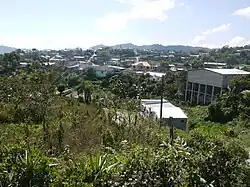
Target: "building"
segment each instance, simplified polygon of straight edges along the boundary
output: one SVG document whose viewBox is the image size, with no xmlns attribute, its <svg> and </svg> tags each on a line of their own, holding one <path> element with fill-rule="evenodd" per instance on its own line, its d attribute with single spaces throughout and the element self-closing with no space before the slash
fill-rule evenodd
<svg viewBox="0 0 250 187">
<path fill-rule="evenodd" d="M 195 70 L 189 71 L 188 74 L 185 92 L 185 101 L 188 101 L 195 104 L 202 105 L 206 105 L 211 103 L 215 98 L 223 93 L 223 90 L 226 91 L 228 87 L 229 82 L 236 77 L 244 75 L 250 74 L 250 73 L 242 70 L 236 69 L 216 69 L 204 68 L 206 69 Z"/>
<path fill-rule="evenodd" d="M 132 70 L 137 71 L 150 71 L 151 70 L 151 66 L 148 62 L 140 61 L 142 62 L 137 62 L 133 64 L 132 65 Z"/>
<path fill-rule="evenodd" d="M 87 59 L 83 56 L 74 56 L 73 59 L 75 61 L 85 61 Z"/>
<path fill-rule="evenodd" d="M 204 67 L 207 68 L 216 68 L 221 69 L 226 67 L 228 65 L 226 63 L 222 63 L 212 62 L 204 62 Z"/>
<path fill-rule="evenodd" d="M 93 69 L 95 73 L 95 76 L 98 78 L 104 78 L 111 74 L 113 74 L 117 72 L 123 71 L 126 68 L 115 66 L 92 66 Z"/>
<path fill-rule="evenodd" d="M 146 74 L 150 75 L 151 80 L 159 81 L 163 78 L 162 77 L 166 75 L 165 73 L 155 72 L 150 72 L 136 71 L 137 72 L 132 72 L 140 75 L 143 75 L 141 74 L 148 75 Z"/>
<path fill-rule="evenodd" d="M 168 124 L 169 118 L 172 117 L 173 119 L 173 123 L 174 127 L 175 127 L 182 130 L 187 130 L 186 123 L 187 125 L 187 119 L 188 119 L 186 115 L 181 108 L 175 106 L 166 100 L 163 100 L 162 115 L 162 120 L 161 124 L 164 126 L 167 126 Z M 160 119 L 160 112 L 161 104 L 161 100 L 146 100 L 144 99 L 140 101 L 143 107 L 144 107 L 142 111 L 142 115 L 146 117 L 151 117 L 155 119 Z"/>
<path fill-rule="evenodd" d="M 59 55 L 56 55 L 50 59 L 49 62 L 54 63 L 60 63 L 65 62 L 68 60 Z"/>
</svg>

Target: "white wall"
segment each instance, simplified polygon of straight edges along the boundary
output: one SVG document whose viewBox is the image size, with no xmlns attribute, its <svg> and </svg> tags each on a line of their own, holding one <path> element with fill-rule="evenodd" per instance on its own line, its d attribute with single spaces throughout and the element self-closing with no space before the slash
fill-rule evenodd
<svg viewBox="0 0 250 187">
<path fill-rule="evenodd" d="M 186 131 L 187 129 L 186 124 L 187 126 L 187 119 L 185 118 L 174 118 L 173 120 L 173 124 L 175 128 L 180 129 Z M 170 120 L 165 118 L 161 120 L 163 120 L 163 123 L 161 123 L 165 126 L 168 126 L 169 125 L 168 121 Z"/>
</svg>

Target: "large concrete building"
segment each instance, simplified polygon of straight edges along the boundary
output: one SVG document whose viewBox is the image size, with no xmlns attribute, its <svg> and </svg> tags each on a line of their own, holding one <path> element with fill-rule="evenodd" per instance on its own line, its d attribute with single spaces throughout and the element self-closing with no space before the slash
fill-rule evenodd
<svg viewBox="0 0 250 187">
<path fill-rule="evenodd" d="M 211 103 L 215 98 L 223 93 L 223 91 L 226 91 L 228 87 L 229 82 L 234 78 L 240 76 L 246 75 L 250 73 L 242 70 L 236 69 L 216 69 L 204 68 L 206 69 L 193 70 L 188 72 L 188 74 L 185 92 L 185 101 L 188 101 L 195 104 L 202 105 L 206 105 Z"/>
</svg>

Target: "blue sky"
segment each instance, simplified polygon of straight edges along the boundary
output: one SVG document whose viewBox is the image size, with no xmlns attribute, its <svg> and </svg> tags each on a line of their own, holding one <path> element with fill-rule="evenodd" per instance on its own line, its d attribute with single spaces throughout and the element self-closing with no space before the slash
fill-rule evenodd
<svg viewBox="0 0 250 187">
<path fill-rule="evenodd" d="M 180 44 L 185 45 L 213 47 L 220 47 L 224 45 L 236 46 L 250 44 L 250 0 L 90 0 L 0 0 L 1 7 L 0 16 L 0 45 L 5 45 L 22 48 L 63 48 L 82 47 L 86 48 L 94 45 L 101 44 L 111 45 L 121 43 L 126 43 L 130 42 L 138 45 L 158 43 L 166 45 Z"/>
</svg>

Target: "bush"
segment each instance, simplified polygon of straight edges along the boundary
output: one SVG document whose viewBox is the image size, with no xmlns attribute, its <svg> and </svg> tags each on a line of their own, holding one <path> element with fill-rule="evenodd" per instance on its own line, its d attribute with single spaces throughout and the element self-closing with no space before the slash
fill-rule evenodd
<svg viewBox="0 0 250 187">
<path fill-rule="evenodd" d="M 0 167 L 0 186 L 49 186 L 50 183 L 53 177 L 53 169 L 50 167 L 48 158 L 42 154 L 39 150 L 33 148 L 27 149 L 23 146 L 16 146 L 9 148 L 2 148 L 0 151 L 1 158 Z"/>
</svg>

